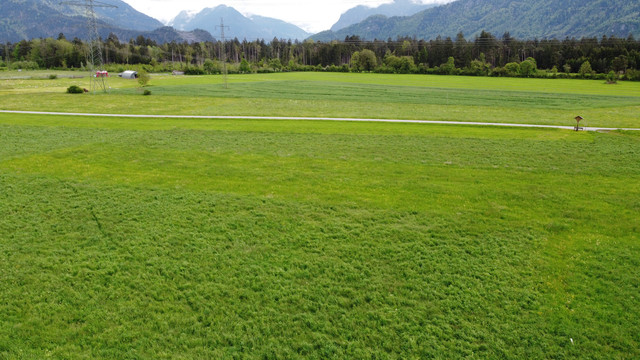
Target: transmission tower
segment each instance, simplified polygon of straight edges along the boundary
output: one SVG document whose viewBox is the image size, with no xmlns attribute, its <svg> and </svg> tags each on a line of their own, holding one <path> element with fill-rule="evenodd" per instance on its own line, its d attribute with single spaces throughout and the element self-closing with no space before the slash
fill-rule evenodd
<svg viewBox="0 0 640 360">
<path fill-rule="evenodd" d="M 226 49 L 225 28 L 230 29 L 229 26 L 225 26 L 224 23 L 223 18 L 221 18 L 221 23 L 219 27 L 221 32 L 221 35 L 220 35 L 222 43 L 221 46 L 221 57 L 223 64 L 223 74 L 224 88 L 226 89 L 228 88 L 227 77 L 226 51 Z"/>
<path fill-rule="evenodd" d="M 7 68 L 11 68 L 10 63 L 10 57 L 9 52 L 8 43 L 5 43 L 5 47 L 4 51 L 5 61 Z"/>
<path fill-rule="evenodd" d="M 112 5 L 93 0 L 80 0 L 76 1 L 64 1 L 59 4 L 81 7 L 85 8 L 86 12 L 88 33 L 89 37 L 88 41 L 89 45 L 88 67 L 90 71 L 90 92 L 94 93 L 99 90 L 107 93 L 108 87 L 107 81 L 108 77 L 108 73 L 104 70 L 102 46 L 98 32 L 98 25 L 95 10 L 96 7 L 109 8 L 117 8 L 117 6 Z"/>
</svg>

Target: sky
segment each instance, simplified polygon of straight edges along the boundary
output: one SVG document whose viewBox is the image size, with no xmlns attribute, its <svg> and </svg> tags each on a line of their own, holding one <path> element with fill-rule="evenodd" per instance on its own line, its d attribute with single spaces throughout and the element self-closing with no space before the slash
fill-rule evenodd
<svg viewBox="0 0 640 360">
<path fill-rule="evenodd" d="M 309 32 L 314 33 L 329 29 L 339 19 L 340 15 L 349 9 L 359 5 L 374 7 L 386 3 L 391 3 L 393 0 L 316 0 L 312 1 L 304 0 L 269 0 L 265 1 L 253 0 L 122 0 L 137 10 L 159 20 L 165 24 L 176 16 L 181 10 L 194 11 L 199 11 L 205 8 L 212 8 L 223 4 L 234 8 L 245 15 L 258 15 L 280 19 L 298 26 Z M 442 3 L 448 2 L 452 0 L 415 0 L 416 2 L 429 3 Z"/>
</svg>

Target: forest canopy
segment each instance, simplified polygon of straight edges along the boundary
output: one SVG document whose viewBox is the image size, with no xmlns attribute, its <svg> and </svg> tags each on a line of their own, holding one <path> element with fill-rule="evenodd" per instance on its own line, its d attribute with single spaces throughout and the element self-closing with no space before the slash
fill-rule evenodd
<svg viewBox="0 0 640 360">
<path fill-rule="evenodd" d="M 222 59 L 231 64 L 230 72 L 311 71 L 371 71 L 385 73 L 418 73 L 487 76 L 564 76 L 561 74 L 578 74 L 584 78 L 613 72 L 623 79 L 639 80 L 638 69 L 640 65 L 640 42 L 631 36 L 627 38 L 608 37 L 573 39 L 518 40 L 505 33 L 499 38 L 488 32 L 482 32 L 479 36 L 467 40 L 461 32 L 455 39 L 439 37 L 429 41 L 405 38 L 365 41 L 356 36 L 346 37 L 343 41 L 317 42 L 310 40 L 304 42 L 278 39 L 249 41 L 235 39 L 224 42 L 217 41 L 193 43 L 172 43 L 159 44 L 143 36 L 122 43 L 113 33 L 102 42 L 104 63 L 114 71 L 125 65 L 145 66 L 146 71 L 159 71 L 184 70 L 188 73 L 220 73 Z M 83 69 L 87 63 L 88 44 L 76 38 L 70 41 L 60 34 L 57 39 L 36 39 L 0 46 L 1 68 Z"/>
</svg>

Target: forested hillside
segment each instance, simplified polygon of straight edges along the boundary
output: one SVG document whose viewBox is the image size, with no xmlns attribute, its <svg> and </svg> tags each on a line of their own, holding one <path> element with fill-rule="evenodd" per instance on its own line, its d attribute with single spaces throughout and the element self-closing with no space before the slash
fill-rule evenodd
<svg viewBox="0 0 640 360">
<path fill-rule="evenodd" d="M 360 5 L 350 9 L 341 15 L 340 19 L 331 28 L 332 31 L 337 31 L 362 21 L 373 15 L 383 15 L 388 17 L 395 16 L 411 16 L 421 11 L 435 6 L 435 4 L 423 4 L 419 2 L 417 3 L 411 0 L 395 0 L 391 3 L 385 4 L 375 7 Z"/>
<path fill-rule="evenodd" d="M 23 1 L 11 0 L 0 1 L 0 41 L 4 42 L 9 41 L 15 42 L 24 39 L 31 39 L 37 37 L 55 36 L 54 31 L 66 33 L 73 37 L 86 34 L 86 20 L 78 16 L 67 16 L 54 9 L 47 3 L 37 0 L 27 0 Z M 106 25 L 102 21 L 100 25 Z"/>
<path fill-rule="evenodd" d="M 88 33 L 87 28 L 86 12 L 84 8 L 65 5 L 56 0 L 1 0 L 0 5 L 0 42 L 15 42 L 37 38 L 57 37 L 61 33 L 70 39 L 75 38 L 86 39 Z M 118 7 L 116 8 L 96 8 L 100 35 L 105 39 L 112 33 L 122 39 L 135 38 L 140 35 L 159 41 L 206 41 L 212 39 L 210 35 L 201 32 L 191 33 L 180 32 L 163 26 L 159 21 L 137 11 L 121 0 L 109 0 L 108 3 Z"/>
<path fill-rule="evenodd" d="M 640 35 L 640 2 L 632 0 L 551 0 L 520 1 L 515 0 L 459 0 L 452 3 L 423 11 L 410 17 L 395 17 L 389 18 L 382 16 L 371 17 L 360 23 L 335 32 L 325 32 L 314 35 L 312 39 L 321 41 L 340 40 L 348 36 L 356 35 L 369 40 L 395 38 L 399 36 L 416 37 L 420 39 L 434 39 L 438 36 L 454 38 L 459 32 L 468 37 L 479 35 L 483 30 L 496 34 L 510 32 L 512 36 L 525 39 L 542 38 L 589 37 L 612 36 L 625 37 L 631 34 L 636 36 Z"/>
</svg>

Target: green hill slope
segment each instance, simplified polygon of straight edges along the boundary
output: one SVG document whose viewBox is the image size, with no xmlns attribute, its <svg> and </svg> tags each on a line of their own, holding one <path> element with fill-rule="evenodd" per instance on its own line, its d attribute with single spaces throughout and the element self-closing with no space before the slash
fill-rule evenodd
<svg viewBox="0 0 640 360">
<path fill-rule="evenodd" d="M 485 30 L 497 35 L 507 32 L 518 38 L 546 38 L 618 36 L 626 38 L 629 34 L 640 35 L 640 2 L 627 0 L 539 0 L 528 2 L 513 0 L 460 0 L 449 4 L 426 10 L 409 17 L 394 17 L 374 16 L 360 23 L 335 32 L 325 32 L 312 36 L 314 40 L 324 41 L 343 38 L 347 36 L 357 35 L 368 40 L 394 38 L 401 36 L 407 36 L 428 39 L 432 39 L 438 36 L 454 37 L 460 32 L 470 38 Z"/>
</svg>

